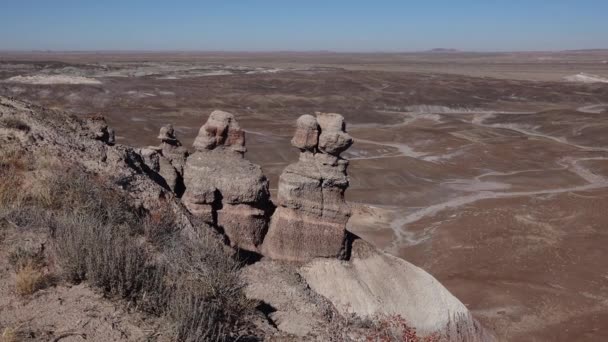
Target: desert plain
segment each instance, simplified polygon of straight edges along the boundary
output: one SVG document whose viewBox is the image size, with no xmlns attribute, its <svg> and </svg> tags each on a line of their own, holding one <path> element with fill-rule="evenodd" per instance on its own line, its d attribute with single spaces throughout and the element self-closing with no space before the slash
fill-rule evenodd
<svg viewBox="0 0 608 342">
<path fill-rule="evenodd" d="M 116 132 L 117 142 L 137 146 L 157 145 L 159 127 L 171 122 L 184 145 L 189 147 L 211 110 L 219 109 L 233 113 L 247 133 L 247 158 L 261 166 L 275 192 L 280 172 L 299 155 L 290 143 L 297 117 L 318 111 L 342 113 L 356 144 L 343 156 L 349 160 L 350 187 L 346 194 L 355 211 L 348 224 L 351 231 L 430 272 L 470 309 L 473 315 L 505 341 L 608 340 L 608 104 L 608 49 L 558 52 L 476 53 L 437 51 L 421 53 L 375 53 L 285 52 L 281 53 L 107 52 L 0 52 L 0 95 L 14 97 L 82 116 L 103 115 Z"/>
</svg>

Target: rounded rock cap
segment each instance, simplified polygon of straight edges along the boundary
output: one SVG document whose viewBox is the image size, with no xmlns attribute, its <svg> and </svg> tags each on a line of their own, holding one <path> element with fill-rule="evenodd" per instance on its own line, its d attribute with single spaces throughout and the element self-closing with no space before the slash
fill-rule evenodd
<svg viewBox="0 0 608 342">
<path fill-rule="evenodd" d="M 313 150 L 317 147 L 318 143 L 319 129 L 319 125 L 315 117 L 311 115 L 306 114 L 299 117 L 296 124 L 296 131 L 291 141 L 292 145 L 302 150 Z"/>
<path fill-rule="evenodd" d="M 210 115 L 206 123 L 201 127 L 197 136 L 193 144 L 194 148 L 199 151 L 212 150 L 218 147 L 227 147 L 234 151 L 242 154 L 246 151 L 245 146 L 245 132 L 240 127 L 235 119 L 233 114 L 215 109 Z"/>
<path fill-rule="evenodd" d="M 338 156 L 344 151 L 348 149 L 353 143 L 352 137 L 346 132 L 344 118 L 342 115 L 335 113 L 323 113 L 317 112 L 317 121 L 321 129 L 321 133 L 319 137 L 319 148 L 322 152 L 336 156 Z"/>
</svg>

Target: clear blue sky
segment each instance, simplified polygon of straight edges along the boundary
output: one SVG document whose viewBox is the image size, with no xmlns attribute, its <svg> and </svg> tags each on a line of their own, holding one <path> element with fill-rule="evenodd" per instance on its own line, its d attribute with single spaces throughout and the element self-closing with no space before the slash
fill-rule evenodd
<svg viewBox="0 0 608 342">
<path fill-rule="evenodd" d="M 608 0 L 367 0 L 295 0 L 221 1 L 93 0 L 0 0 L 0 50 L 236 50 L 241 51 L 286 50 L 381 51 L 413 51 L 440 47 L 467 50 L 549 50 L 595 48 L 608 48 Z"/>
</svg>

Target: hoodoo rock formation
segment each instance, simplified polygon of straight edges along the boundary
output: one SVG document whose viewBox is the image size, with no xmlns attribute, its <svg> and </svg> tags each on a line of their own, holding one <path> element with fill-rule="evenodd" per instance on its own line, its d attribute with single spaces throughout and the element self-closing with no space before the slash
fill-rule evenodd
<svg viewBox="0 0 608 342">
<path fill-rule="evenodd" d="M 186 188 L 182 201 L 193 214 L 224 231 L 233 247 L 257 252 L 267 229 L 269 213 L 272 208 L 267 180 L 260 167 L 243 158 L 245 151 L 245 132 L 241 130 L 233 115 L 222 111 L 214 111 L 201 129 L 193 144 L 196 152 L 188 157 L 184 171 L 184 181 Z"/>
<path fill-rule="evenodd" d="M 303 115 L 298 121 L 292 144 L 301 150 L 299 161 L 287 167 L 279 179 L 278 207 L 271 217 L 273 206 L 268 189 L 269 184 L 260 167 L 244 159 L 246 136 L 230 113 L 214 111 L 201 129 L 194 143 L 196 152 L 189 156 L 177 139 L 171 126 L 162 127 L 160 134 L 161 146 L 138 149 L 112 143 L 111 132 L 102 117 L 84 122 L 71 116 L 0 96 L 0 144 L 56 158 L 83 172 L 105 177 L 128 195 L 132 206 L 152 212 L 162 203 L 168 204 L 182 235 L 193 240 L 207 236 L 233 256 L 235 251 L 222 244 L 227 238 L 232 246 L 263 254 L 263 258 L 240 269 L 245 295 L 269 310 L 260 310 L 263 319 L 252 322 L 270 338 L 276 333 L 276 340 L 337 340 L 331 336 L 340 326 L 340 320 L 353 316 L 372 319 L 399 316 L 424 335 L 434 334 L 442 341 L 493 341 L 494 337 L 478 324 L 464 305 L 427 272 L 403 260 L 387 254 L 344 230 L 351 211 L 343 194 L 348 186 L 347 163 L 340 156 L 353 142 L 345 130 L 344 119 L 338 114 Z M 181 199 L 172 179 L 180 179 L 183 168 L 185 191 Z M 353 334 L 362 329 L 359 340 L 365 340 L 365 326 L 360 326 Z M 6 122 L 19 122 L 17 129 Z"/>
<path fill-rule="evenodd" d="M 340 154 L 352 145 L 353 140 L 346 132 L 343 118 L 340 114 L 326 113 L 318 113 L 316 118 L 310 115 L 303 115 L 298 119 L 296 131 L 292 140 L 292 145 L 300 149 L 299 161 L 288 166 L 280 176 L 278 190 L 277 209 L 272 218 L 262 249 L 264 255 L 272 258 L 296 261 L 305 261 L 317 257 L 340 257 L 345 251 L 346 224 L 350 215 L 350 208 L 344 199 L 344 193 L 349 184 L 346 172 L 348 161 L 340 158 Z"/>
</svg>

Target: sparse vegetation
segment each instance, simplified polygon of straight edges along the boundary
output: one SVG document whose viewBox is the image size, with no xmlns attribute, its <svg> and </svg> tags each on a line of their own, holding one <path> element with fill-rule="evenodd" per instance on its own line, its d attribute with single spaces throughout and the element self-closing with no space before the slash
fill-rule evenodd
<svg viewBox="0 0 608 342">
<path fill-rule="evenodd" d="M 3 149 L 0 153 L 0 207 L 4 208 L 19 203 L 22 198 L 22 192 L 15 190 L 20 190 L 24 180 L 20 177 L 29 167 L 29 161 L 23 155 L 12 149 L 3 147 Z"/>
<path fill-rule="evenodd" d="M 435 333 L 427 336 L 419 336 L 414 328 L 411 327 L 404 318 L 399 315 L 392 315 L 390 316 L 382 316 L 377 318 L 372 324 L 367 333 L 366 339 L 367 341 L 390 342 L 438 342 L 439 338 Z"/>
<path fill-rule="evenodd" d="M 371 319 L 367 318 L 363 319 L 354 316 L 350 317 L 344 317 L 334 312 L 330 329 L 327 334 L 332 342 L 356 341 L 379 342 L 438 342 L 440 339 L 438 334 L 432 334 L 424 336 L 419 336 L 414 327 L 413 329 L 401 315 L 381 315 Z"/>
<path fill-rule="evenodd" d="M 27 175 L 36 171 L 28 156 L 5 153 L 0 160 L 0 171 L 3 177 L 0 182 L 1 212 L 18 225 L 30 224 L 32 220 L 22 218 L 23 214 L 34 213 L 36 223 L 50 228 L 51 246 L 61 273 L 67 281 L 76 283 L 85 281 L 99 288 L 107 296 L 127 300 L 140 310 L 164 317 L 179 341 L 225 341 L 236 340 L 247 325 L 247 317 L 254 309 L 254 305 L 243 296 L 241 282 L 237 274 L 240 264 L 222 250 L 221 245 L 210 236 L 191 241 L 182 238 L 173 213 L 161 203 L 158 209 L 149 213 L 131 205 L 126 195 L 111 187 L 107 180 L 87 174 L 75 167 L 70 171 L 65 168 L 46 177 L 34 177 L 33 182 L 43 182 L 44 184 L 31 183 Z M 30 294 L 43 287 L 45 276 L 41 268 L 42 263 L 40 254 L 22 249 L 15 249 L 11 255 L 11 262 L 15 268 L 17 292 L 23 295 Z"/>
</svg>

